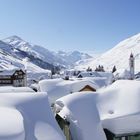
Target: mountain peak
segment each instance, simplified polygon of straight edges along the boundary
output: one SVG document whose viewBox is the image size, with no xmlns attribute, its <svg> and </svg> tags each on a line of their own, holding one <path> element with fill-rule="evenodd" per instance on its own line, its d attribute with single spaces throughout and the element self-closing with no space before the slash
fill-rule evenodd
<svg viewBox="0 0 140 140">
<path fill-rule="evenodd" d="M 34 45 L 30 43 L 25 41 L 19 37 L 15 35 L 12 36 L 7 38 L 3 40 L 1 40 L 7 44 L 11 45 L 15 50 L 22 51 L 22 53 L 30 55 L 35 56 L 40 59 L 51 64 L 56 64 L 68 66 L 73 66 L 76 62 L 77 61 L 84 59 L 90 58 L 92 57 L 84 53 L 82 53 L 78 51 L 67 52 L 63 51 L 56 52 L 50 51 L 44 47 L 38 46 L 39 45 Z"/>
<path fill-rule="evenodd" d="M 11 36 L 2 40 L 5 42 L 8 42 L 11 41 L 9 42 L 14 41 L 23 41 L 23 39 L 22 39 L 18 36 L 16 35 L 12 35 L 14 36 Z"/>
</svg>

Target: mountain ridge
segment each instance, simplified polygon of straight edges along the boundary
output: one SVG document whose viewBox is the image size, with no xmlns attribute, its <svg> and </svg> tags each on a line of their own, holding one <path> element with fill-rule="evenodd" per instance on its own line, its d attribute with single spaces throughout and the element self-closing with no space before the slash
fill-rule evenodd
<svg viewBox="0 0 140 140">
<path fill-rule="evenodd" d="M 78 51 L 68 52 L 61 51 L 55 52 L 49 50 L 43 47 L 38 45 L 34 45 L 30 43 L 25 41 L 21 38 L 15 35 L 13 36 L 12 36 L 2 40 L 4 42 L 9 45 L 13 46 L 14 49 L 17 49 L 25 52 L 31 55 L 35 56 L 40 59 L 41 59 L 46 62 L 56 66 L 61 65 L 59 66 L 68 67 L 73 67 L 76 62 L 80 60 L 85 59 L 92 58 L 91 56 L 86 53 L 82 53 Z"/>
<path fill-rule="evenodd" d="M 129 57 L 132 52 L 135 58 L 135 69 L 136 71 L 140 71 L 140 39 L 140 33 L 137 34 L 126 39 L 120 42 L 115 46 L 106 52 L 104 53 L 99 57 L 93 60 L 92 58 L 89 62 L 86 62 L 80 66 L 77 66 L 77 68 L 87 68 L 89 66 L 93 68 L 94 69 L 99 65 L 103 65 L 105 69 L 111 71 L 114 65 L 115 65 L 117 69 L 129 69 Z"/>
</svg>

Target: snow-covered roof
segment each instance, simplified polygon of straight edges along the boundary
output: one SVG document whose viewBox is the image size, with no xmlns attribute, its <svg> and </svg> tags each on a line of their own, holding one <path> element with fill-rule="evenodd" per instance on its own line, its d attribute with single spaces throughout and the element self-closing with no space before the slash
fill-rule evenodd
<svg viewBox="0 0 140 140">
<path fill-rule="evenodd" d="M 13 69 L 9 70 L 4 70 L 0 71 L 0 76 L 3 75 L 13 75 L 14 74 L 16 70 L 21 70 L 19 69 Z"/>
<path fill-rule="evenodd" d="M 108 78 L 104 77 L 87 77 L 83 78 L 80 79 L 83 79 L 94 82 L 94 84 L 95 82 L 97 86 L 98 84 L 99 89 L 103 87 L 105 87 L 109 85 L 111 83 L 108 81 L 111 81 L 106 79 Z"/>
<path fill-rule="evenodd" d="M 34 92 L 33 89 L 32 89 L 28 87 L 20 87 L 6 86 L 1 86 L 0 89 L 0 93 L 11 93 L 9 92 L 17 93 L 26 92 L 26 93 L 30 92 Z"/>
<path fill-rule="evenodd" d="M 95 89 L 98 89 L 99 87 L 94 81 L 87 79 L 72 79 L 68 80 L 58 79 L 50 79 L 46 80 L 43 80 L 39 82 L 39 85 L 40 91 L 45 92 L 49 93 L 48 94 L 48 98 L 49 96 L 50 103 L 54 103 L 56 99 L 57 100 L 59 98 L 72 93 L 75 92 L 79 91 L 87 85 L 88 85 Z"/>
<path fill-rule="evenodd" d="M 36 94 L 32 93 L 28 93 L 28 95 L 26 92 L 21 94 L 17 93 L 1 93 L 0 96 L 0 110 L 1 114 L 0 121 L 0 139 L 3 140 L 32 140 L 36 139 L 41 140 L 64 140 L 64 136 L 63 136 L 62 132 L 58 126 L 53 115 L 48 102 L 47 94 L 41 93 Z"/>
<path fill-rule="evenodd" d="M 0 75 L 13 75 L 15 71 L 16 70 L 2 70 L 4 71 L 0 71 Z"/>
<path fill-rule="evenodd" d="M 106 140 L 100 120 L 99 114 L 96 105 L 96 97 L 97 95 L 92 92 L 85 92 L 85 94 L 81 94 L 79 91 L 78 93 L 72 94 L 61 98 L 56 101 L 56 105 L 59 106 L 60 110 L 59 115 L 63 118 L 67 119 L 70 123 L 70 128 L 73 140 Z"/>
<path fill-rule="evenodd" d="M 139 81 L 129 80 L 118 80 L 111 85 L 105 88 L 98 90 L 98 92 L 86 92 L 86 94 L 75 93 L 61 98 L 56 101 L 56 107 L 57 111 L 60 111 L 59 115 L 63 118 L 66 117 L 71 123 L 72 121 L 72 127 L 75 127 L 71 130 L 77 130 L 74 132 L 78 135 L 80 135 L 84 138 L 86 137 L 82 136 L 87 134 L 85 134 L 88 129 L 88 133 L 86 133 L 90 136 L 86 139 L 93 139 L 92 135 L 94 131 L 91 132 L 89 131 L 93 129 L 92 127 L 98 127 L 101 119 L 102 127 L 96 131 L 95 131 L 98 135 L 99 131 L 101 134 L 104 127 L 113 133 L 118 136 L 120 135 L 136 133 L 140 133 L 140 126 L 139 122 L 140 114 L 140 83 Z M 99 112 L 100 119 L 97 119 L 97 116 Z M 95 111 L 96 110 L 96 111 L 93 116 L 92 114 L 94 110 Z M 95 108 L 96 105 L 97 109 L 97 110 Z"/>
<path fill-rule="evenodd" d="M 92 72 L 80 72 L 78 76 L 81 75 L 83 77 L 100 77 L 100 73 L 99 75 L 98 72 L 93 71 L 95 72 L 90 71 Z"/>
<path fill-rule="evenodd" d="M 97 103 L 98 108 L 100 116 L 101 119 L 104 127 L 109 129 L 110 131 L 115 133 L 116 134 L 127 133 L 140 132 L 140 126 L 138 123 L 140 115 L 140 104 L 139 100 L 140 96 L 140 83 L 139 81 L 129 80 L 119 80 L 114 83 L 106 88 L 99 91 Z"/>
<path fill-rule="evenodd" d="M 79 73 L 78 78 L 79 76 L 86 77 L 99 77 L 106 78 L 106 83 L 108 84 L 112 83 L 113 79 L 113 74 L 110 72 L 102 72 L 92 71 L 90 72 L 83 72 Z"/>
<path fill-rule="evenodd" d="M 139 81 L 129 80 L 119 80 L 113 83 L 113 84 L 109 86 L 104 89 L 99 90 L 98 99 L 98 103 L 101 116 L 102 119 L 111 118 L 117 117 L 134 113 L 136 113 L 140 112 L 140 107 L 139 109 L 140 104 L 139 100 L 140 94 L 140 83 Z M 110 115 L 109 111 L 114 112 Z M 128 106 L 129 103 L 129 108 Z"/>
</svg>

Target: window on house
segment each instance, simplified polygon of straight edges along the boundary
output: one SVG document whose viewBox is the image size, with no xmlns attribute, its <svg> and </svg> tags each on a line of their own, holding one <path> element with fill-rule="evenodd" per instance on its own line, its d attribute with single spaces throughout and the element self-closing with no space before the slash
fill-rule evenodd
<svg viewBox="0 0 140 140">
<path fill-rule="evenodd" d="M 129 134 L 125 136 L 117 136 L 111 132 L 107 129 L 104 129 L 105 135 L 106 133 L 107 140 L 140 140 L 140 133 L 138 134 Z"/>
<path fill-rule="evenodd" d="M 140 135 L 135 135 L 133 136 L 128 136 L 128 140 L 140 140 Z"/>
<path fill-rule="evenodd" d="M 113 140 L 140 140 L 140 135 L 134 135 L 132 136 L 128 136 L 116 138 L 114 136 Z"/>
</svg>

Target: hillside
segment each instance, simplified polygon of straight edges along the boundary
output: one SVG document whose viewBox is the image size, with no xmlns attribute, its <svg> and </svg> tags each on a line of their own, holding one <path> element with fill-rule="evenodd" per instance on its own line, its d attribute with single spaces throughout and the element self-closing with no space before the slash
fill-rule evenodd
<svg viewBox="0 0 140 140">
<path fill-rule="evenodd" d="M 79 66 L 76 67 L 81 68 L 87 68 L 89 66 L 95 69 L 95 67 L 99 65 L 103 65 L 106 70 L 112 70 L 113 66 L 115 65 L 117 69 L 128 69 L 129 67 L 129 57 L 131 53 L 132 52 L 135 58 L 135 67 L 136 71 L 140 71 L 140 33 L 138 34 L 133 36 L 129 38 L 122 41 L 113 48 L 105 53 L 103 54 L 99 57 L 93 60 L 94 59 L 90 59 L 90 61 L 83 64 Z"/>
<path fill-rule="evenodd" d="M 41 79 L 48 78 L 49 74 L 50 76 L 50 71 L 43 69 L 29 61 L 25 61 L 25 59 L 21 59 L 14 57 L 10 54 L 9 53 L 10 49 L 6 52 L 0 49 L 0 70 L 7 70 L 18 69 L 20 68 L 24 70 L 25 68 L 27 69 L 28 77 L 28 81 L 30 81 L 29 83 L 33 82 L 32 81 L 32 80 L 36 80 L 36 81 Z"/>
</svg>

